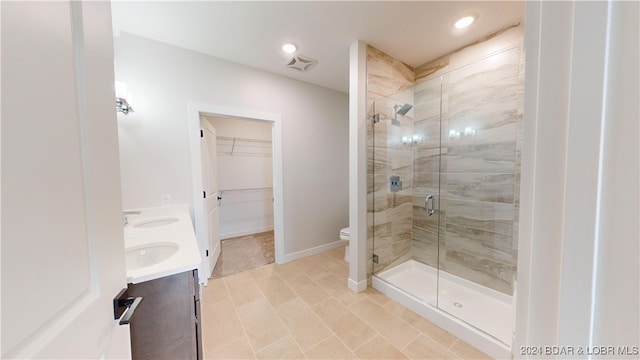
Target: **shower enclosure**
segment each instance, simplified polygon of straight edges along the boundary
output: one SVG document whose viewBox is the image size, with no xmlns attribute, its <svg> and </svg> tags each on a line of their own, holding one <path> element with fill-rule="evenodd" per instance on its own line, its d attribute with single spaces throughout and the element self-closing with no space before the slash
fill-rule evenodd
<svg viewBox="0 0 640 360">
<path fill-rule="evenodd" d="M 462 323 L 472 331 L 482 335 L 496 346 L 507 351 L 511 345 L 517 252 L 519 173 L 523 81 L 521 52 L 519 46 L 507 46 L 502 49 L 455 67 L 450 66 L 428 76 L 420 76 L 420 69 L 415 69 L 414 79 L 405 77 L 397 92 L 386 94 L 368 91 L 368 252 L 373 286 L 423 315 L 430 311 Z M 375 49 L 369 48 L 373 56 L 389 56 L 377 54 Z"/>
</svg>

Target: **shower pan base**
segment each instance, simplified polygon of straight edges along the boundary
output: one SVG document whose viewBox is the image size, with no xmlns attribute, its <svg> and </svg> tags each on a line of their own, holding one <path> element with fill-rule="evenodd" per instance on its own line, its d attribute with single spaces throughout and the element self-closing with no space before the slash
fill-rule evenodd
<svg viewBox="0 0 640 360">
<path fill-rule="evenodd" d="M 443 271 L 439 272 L 440 277 L 438 285 L 438 270 L 413 260 L 409 260 L 374 276 L 371 283 L 374 288 L 494 358 L 510 358 L 510 347 L 512 335 L 513 317 L 512 297 L 473 283 Z M 437 288 L 440 294 L 435 293 Z"/>
</svg>

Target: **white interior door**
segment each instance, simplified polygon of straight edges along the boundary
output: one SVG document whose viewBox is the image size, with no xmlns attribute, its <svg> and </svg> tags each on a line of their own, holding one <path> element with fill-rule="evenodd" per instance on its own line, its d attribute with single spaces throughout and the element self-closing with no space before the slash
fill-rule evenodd
<svg viewBox="0 0 640 360">
<path fill-rule="evenodd" d="M 2 254 L 2 335 L 2 358 L 79 358 L 130 357 L 128 326 L 119 326 L 113 315 L 112 299 L 126 284 L 116 117 L 114 107 L 113 45 L 109 2 L 3 2 L 1 6 L 2 158 Z"/>
<path fill-rule="evenodd" d="M 219 193 L 218 189 L 217 156 L 216 129 L 206 119 L 202 119 L 201 124 L 203 133 L 201 146 L 203 177 L 203 184 L 205 195 L 205 211 L 208 230 L 208 249 L 209 277 L 213 271 L 220 253 L 219 230 L 219 222 L 218 199 Z"/>
</svg>

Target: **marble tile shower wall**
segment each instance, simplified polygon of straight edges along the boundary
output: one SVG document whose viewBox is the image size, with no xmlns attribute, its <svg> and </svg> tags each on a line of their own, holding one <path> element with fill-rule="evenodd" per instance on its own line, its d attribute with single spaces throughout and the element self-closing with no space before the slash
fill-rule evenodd
<svg viewBox="0 0 640 360">
<path fill-rule="evenodd" d="M 375 112 L 380 114 L 380 122 L 373 127 L 372 121 L 368 121 L 368 190 L 368 275 L 378 272 L 411 258 L 510 295 L 516 270 L 522 116 L 524 79 L 524 62 L 521 26 L 515 26 L 491 35 L 473 44 L 414 69 L 372 47 L 368 47 L 367 72 L 367 105 L 369 120 Z M 438 212 L 430 217 L 425 214 L 425 197 L 430 194 L 436 195 Z M 393 105 L 413 104 L 414 108 L 394 122 Z M 404 189 L 394 194 L 388 190 L 390 175 L 399 175 Z M 402 137 L 417 135 L 422 139 L 412 144 L 403 144 Z M 379 264 L 373 265 L 372 258 L 374 245 Z"/>
<path fill-rule="evenodd" d="M 367 102 L 368 116 L 367 127 L 368 135 L 367 148 L 368 222 L 367 260 L 369 274 L 408 260 L 410 256 L 412 237 L 412 197 L 413 189 L 412 148 L 402 143 L 402 137 L 413 133 L 413 109 L 405 115 L 394 116 L 394 105 L 413 104 L 414 72 L 412 68 L 369 45 L 367 52 Z M 399 176 L 402 183 L 402 190 L 394 193 L 390 192 L 390 176 Z M 375 230 L 375 250 L 380 260 L 375 269 L 372 261 L 374 242 L 373 235 Z M 375 113 L 380 115 L 380 121 L 373 127 L 374 103 Z"/>
<path fill-rule="evenodd" d="M 524 62 L 521 26 L 514 26 L 491 35 L 480 41 L 417 68 L 415 92 L 416 104 L 414 130 L 425 139 L 415 146 L 414 169 L 415 184 L 412 247 L 412 257 L 445 271 L 507 294 L 512 294 L 517 261 L 517 240 L 519 201 L 520 159 L 524 78 Z M 427 220 L 424 214 L 424 196 L 439 190 L 439 223 Z M 437 87 L 442 86 L 442 101 L 438 104 Z M 440 161 L 437 168 L 438 146 L 441 140 Z M 433 237 L 438 227 L 439 240 Z M 436 135 L 440 129 L 440 140 Z"/>
</svg>

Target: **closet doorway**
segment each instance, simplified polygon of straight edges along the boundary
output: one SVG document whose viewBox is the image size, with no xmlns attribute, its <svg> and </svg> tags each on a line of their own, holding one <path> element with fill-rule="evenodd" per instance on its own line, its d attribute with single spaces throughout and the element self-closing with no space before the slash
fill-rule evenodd
<svg viewBox="0 0 640 360">
<path fill-rule="evenodd" d="M 274 226 L 272 122 L 258 120 L 208 115 L 203 115 L 200 122 L 210 151 L 208 164 L 203 164 L 203 169 L 212 168 L 207 173 L 217 178 L 210 182 L 217 184 L 217 215 L 218 219 L 217 234 L 220 241 L 221 253 L 209 278 L 219 278 L 275 262 L 274 243 Z M 215 226 L 211 226 L 211 231 L 215 231 Z"/>
<path fill-rule="evenodd" d="M 217 176 L 212 184 L 207 177 L 212 168 L 206 158 L 217 160 L 217 142 L 218 135 L 223 136 L 213 127 L 215 146 L 209 146 L 205 140 L 203 125 L 209 124 L 205 117 L 224 118 L 234 120 L 247 120 L 259 122 L 266 124 L 271 128 L 272 198 L 275 263 L 282 264 L 285 259 L 286 240 L 284 221 L 283 173 L 282 162 L 282 119 L 280 114 L 254 111 L 255 110 L 228 107 L 213 104 L 189 103 L 188 115 L 189 138 L 190 146 L 189 153 L 191 168 L 191 182 L 193 201 L 192 208 L 195 233 L 199 245 L 202 262 L 198 269 L 199 273 L 199 282 L 206 286 L 220 256 L 221 250 L 221 243 L 219 239 L 219 211 L 211 211 L 220 205 L 218 202 L 219 190 L 232 190 L 237 188 L 226 189 L 224 183 L 219 186 Z M 243 135 L 242 138 L 251 138 Z"/>
</svg>

